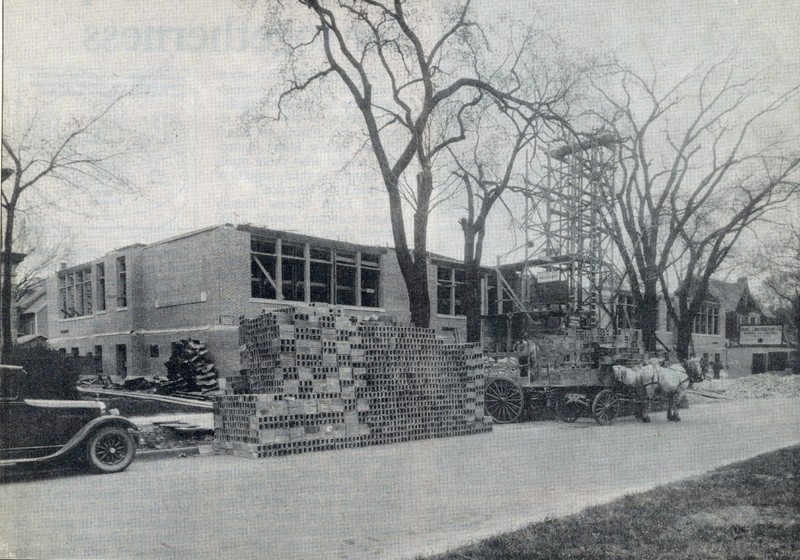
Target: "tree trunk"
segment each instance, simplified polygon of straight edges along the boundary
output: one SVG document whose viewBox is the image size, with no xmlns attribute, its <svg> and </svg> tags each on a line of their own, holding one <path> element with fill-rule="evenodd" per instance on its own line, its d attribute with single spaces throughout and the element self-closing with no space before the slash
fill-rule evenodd
<svg viewBox="0 0 800 560">
<path fill-rule="evenodd" d="M 5 362 L 12 352 L 13 345 L 11 312 L 13 303 L 11 286 L 12 280 L 13 244 L 12 240 L 14 221 L 14 206 L 10 200 L 6 207 L 6 219 L 3 244 L 2 283 L 0 287 L 0 331 L 2 331 L 2 347 L 0 351 L 0 363 Z"/>
<path fill-rule="evenodd" d="M 793 345 L 795 350 L 792 361 L 792 372 L 795 374 L 800 374 L 800 294 L 796 293 L 792 300 L 792 306 L 795 340 Z"/>
<path fill-rule="evenodd" d="M 657 286 L 655 282 L 647 282 L 644 287 L 644 292 L 641 304 L 639 310 L 639 322 L 642 333 L 642 341 L 645 352 L 653 352 L 657 350 L 657 336 L 656 332 L 658 328 L 658 307 Z"/>
<path fill-rule="evenodd" d="M 682 361 L 690 358 L 689 351 L 692 341 L 692 334 L 693 318 L 688 317 L 689 314 L 686 306 L 681 305 L 679 312 L 679 319 L 676 323 L 676 350 L 678 360 Z"/>
<path fill-rule="evenodd" d="M 412 324 L 419 328 L 428 328 L 430 324 L 430 300 L 427 275 L 427 258 L 425 238 L 427 229 L 427 210 L 422 217 L 418 212 L 414 219 L 414 234 L 415 246 L 412 254 L 407 243 L 402 207 L 402 201 L 397 188 L 389 189 L 390 216 L 396 255 L 409 300 L 409 309 Z"/>
<path fill-rule="evenodd" d="M 464 249 L 465 283 L 463 301 L 466 318 L 467 343 L 481 343 L 482 333 L 482 316 L 481 311 L 482 295 L 481 291 L 480 256 L 482 252 L 482 238 L 480 226 L 471 223 L 469 219 L 460 220 L 464 236 Z"/>
<path fill-rule="evenodd" d="M 428 285 L 426 256 L 415 250 L 414 252 L 415 256 L 412 269 L 415 280 L 411 282 L 406 282 L 409 299 L 410 312 L 413 325 L 418 328 L 426 328 L 430 327 L 430 298 Z"/>
<path fill-rule="evenodd" d="M 432 176 L 429 166 L 426 162 L 421 162 L 422 170 L 417 176 L 417 210 L 414 215 L 414 260 L 412 268 L 411 283 L 406 279 L 409 298 L 411 318 L 413 325 L 419 328 L 430 328 L 430 296 L 428 287 L 427 260 L 427 230 L 430 201 L 430 197 L 433 189 Z"/>
<path fill-rule="evenodd" d="M 464 304 L 466 319 L 467 342 L 481 342 L 481 327 L 482 323 L 481 306 L 481 292 L 480 273 L 478 265 L 473 260 L 466 265 L 465 277 Z"/>
</svg>

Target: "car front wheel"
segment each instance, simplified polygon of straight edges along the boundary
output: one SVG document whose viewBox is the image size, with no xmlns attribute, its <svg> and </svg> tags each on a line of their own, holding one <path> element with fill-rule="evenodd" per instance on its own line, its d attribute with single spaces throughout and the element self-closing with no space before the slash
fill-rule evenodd
<svg viewBox="0 0 800 560">
<path fill-rule="evenodd" d="M 114 426 L 108 426 L 98 430 L 91 435 L 87 442 L 87 458 L 92 469 L 101 473 L 110 473 L 121 472 L 129 466 L 134 459 L 136 451 L 135 441 L 131 434 L 123 428 Z"/>
</svg>

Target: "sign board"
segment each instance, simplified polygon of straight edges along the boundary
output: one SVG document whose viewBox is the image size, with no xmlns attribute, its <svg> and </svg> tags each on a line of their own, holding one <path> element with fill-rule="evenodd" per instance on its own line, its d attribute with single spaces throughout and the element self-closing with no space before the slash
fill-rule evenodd
<svg viewBox="0 0 800 560">
<path fill-rule="evenodd" d="M 555 282 L 560 280 L 560 272 L 556 270 L 557 271 L 546 271 L 537 273 L 537 282 L 542 283 Z"/>
<path fill-rule="evenodd" d="M 780 345 L 782 342 L 782 325 L 741 325 L 739 328 L 739 341 L 740 345 Z"/>
</svg>

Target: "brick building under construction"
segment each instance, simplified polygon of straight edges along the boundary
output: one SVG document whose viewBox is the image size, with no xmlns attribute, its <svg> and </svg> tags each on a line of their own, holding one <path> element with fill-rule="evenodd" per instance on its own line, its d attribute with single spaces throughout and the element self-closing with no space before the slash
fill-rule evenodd
<svg viewBox="0 0 800 560">
<path fill-rule="evenodd" d="M 355 316 L 390 315 L 402 324 L 410 322 L 408 296 L 393 248 L 367 246 L 244 225 L 235 226 L 227 224 L 199 230 L 147 245 L 137 244 L 112 251 L 100 259 L 60 270 L 49 282 L 47 291 L 50 313 L 49 345 L 75 355 L 93 355 L 98 372 L 122 377 L 164 375 L 164 365 L 176 342 L 187 337 L 205 342 L 212 353 L 221 377 L 236 375 L 241 369 L 238 332 L 240 316 L 251 317 L 293 302 L 304 304 L 332 304 Z M 431 325 L 438 335 L 456 342 L 465 340 L 466 322 L 462 308 L 463 265 L 455 259 L 432 255 L 428 281 L 432 304 Z M 496 272 L 486 268 L 482 283 L 484 314 L 497 307 Z"/>
</svg>

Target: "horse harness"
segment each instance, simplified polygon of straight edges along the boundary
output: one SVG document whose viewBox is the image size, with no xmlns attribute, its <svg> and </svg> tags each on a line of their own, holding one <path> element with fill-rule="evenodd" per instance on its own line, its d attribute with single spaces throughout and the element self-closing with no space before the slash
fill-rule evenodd
<svg viewBox="0 0 800 560">
<path fill-rule="evenodd" d="M 688 372 L 685 372 L 687 376 L 685 379 L 679 382 L 674 392 L 665 396 L 672 397 L 677 395 L 679 391 L 681 386 L 685 383 L 691 383 L 691 380 L 689 376 Z M 642 383 L 641 386 L 645 389 L 653 385 L 658 385 L 662 383 L 658 380 L 655 379 L 647 383 Z M 673 371 L 677 371 L 673 369 L 663 366 L 658 366 Z"/>
</svg>

